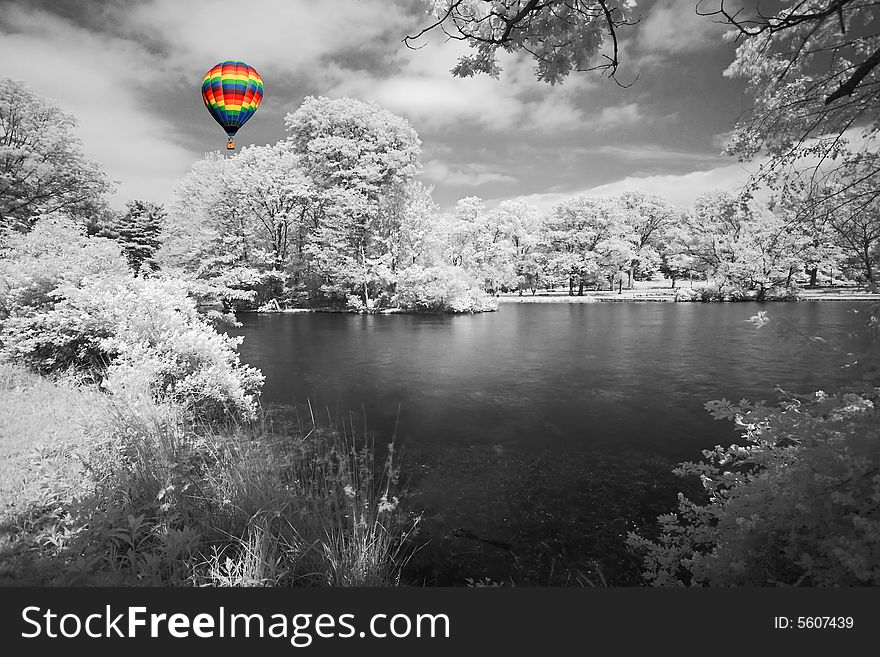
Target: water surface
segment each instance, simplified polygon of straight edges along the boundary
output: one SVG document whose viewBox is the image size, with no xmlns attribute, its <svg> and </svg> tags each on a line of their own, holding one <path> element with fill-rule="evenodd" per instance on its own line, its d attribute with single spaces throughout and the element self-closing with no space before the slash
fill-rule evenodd
<svg viewBox="0 0 880 657">
<path fill-rule="evenodd" d="M 597 303 L 593 304 L 502 304 L 498 312 L 464 316 L 312 314 L 241 315 L 242 358 L 265 373 L 264 404 L 289 407 L 308 402 L 319 417 L 343 418 L 378 434 L 378 444 L 394 435 L 404 449 L 412 494 L 407 503 L 424 511 L 423 538 L 429 543 L 412 562 L 408 574 L 419 583 L 463 584 L 468 576 L 551 586 L 582 581 L 637 584 L 637 568 L 621 545 L 625 532 L 671 509 L 684 483 L 668 473 L 679 460 L 700 458 L 700 450 L 737 438 L 731 424 L 711 420 L 702 405 L 710 399 L 777 399 L 776 386 L 799 393 L 845 385 L 854 373 L 840 367 L 841 356 L 808 340 L 814 334 L 839 341 L 863 323 L 858 304 L 831 302 L 776 304 Z M 746 320 L 760 310 L 768 310 L 772 322 L 759 330 Z"/>
</svg>

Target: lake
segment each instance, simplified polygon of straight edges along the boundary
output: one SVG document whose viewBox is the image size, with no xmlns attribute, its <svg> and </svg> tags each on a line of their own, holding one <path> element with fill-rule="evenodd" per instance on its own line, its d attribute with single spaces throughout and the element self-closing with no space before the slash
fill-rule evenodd
<svg viewBox="0 0 880 657">
<path fill-rule="evenodd" d="M 738 439 L 731 423 L 713 421 L 702 405 L 711 399 L 777 399 L 776 385 L 799 394 L 846 384 L 854 374 L 841 367 L 841 356 L 807 339 L 817 335 L 836 342 L 865 323 L 858 302 L 795 303 L 673 303 L 501 304 L 498 312 L 473 315 L 240 314 L 241 328 L 229 332 L 244 337 L 241 358 L 266 374 L 262 404 L 282 410 L 309 402 L 319 421 L 328 417 L 374 433 L 379 446 L 394 437 L 403 450 L 409 492 L 406 505 L 424 514 L 419 539 L 425 543 L 406 568 L 409 584 L 465 585 L 468 579 L 512 582 L 523 585 L 639 584 L 638 568 L 622 542 L 629 529 L 650 527 L 657 515 L 674 509 L 677 490 L 699 493 L 699 486 L 669 473 L 679 461 L 700 459 L 700 450 Z M 746 320 L 760 310 L 768 311 L 771 322 L 759 330 Z"/>
</svg>

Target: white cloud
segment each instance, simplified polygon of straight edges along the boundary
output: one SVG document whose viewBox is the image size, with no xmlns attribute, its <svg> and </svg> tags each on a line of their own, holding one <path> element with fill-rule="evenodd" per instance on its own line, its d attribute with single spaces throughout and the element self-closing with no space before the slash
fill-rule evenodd
<svg viewBox="0 0 880 657">
<path fill-rule="evenodd" d="M 757 169 L 758 162 L 746 164 L 735 163 L 710 169 L 679 174 L 666 174 L 643 176 L 628 176 L 620 180 L 594 187 L 556 192 L 521 196 L 516 199 L 530 203 L 544 210 L 549 210 L 558 203 L 580 195 L 599 197 L 615 196 L 627 191 L 639 191 L 661 195 L 676 205 L 684 207 L 692 204 L 701 193 L 719 189 L 734 191 L 741 189 L 748 179 L 751 172 Z M 503 199 L 496 199 L 486 205 L 498 202 Z"/>
<path fill-rule="evenodd" d="M 404 33 L 410 27 L 400 3 L 387 0 L 359 0 L 355 2 L 314 2 L 306 0 L 263 0 L 245 3 L 234 0 L 151 0 L 125 9 L 119 19 L 133 36 L 160 43 L 178 67 L 195 66 L 201 74 L 215 63 L 228 59 L 242 59 L 262 72 L 311 76 L 319 73 L 322 58 L 343 52 L 362 53 L 370 50 L 387 33 Z"/>
<path fill-rule="evenodd" d="M 102 164 L 109 178 L 119 180 L 118 190 L 111 200 L 116 207 L 133 198 L 165 202 L 170 196 L 171 185 L 188 170 L 197 155 L 177 143 L 177 130 L 171 118 L 163 114 L 162 72 L 153 65 L 153 56 L 134 42 L 88 32 L 62 19 L 43 12 L 32 12 L 13 6 L 5 9 L 0 30 L 0 61 L 4 62 L 4 75 L 23 81 L 41 95 L 53 99 L 66 112 L 75 116 L 78 121 L 77 134 L 82 138 L 84 154 Z M 151 83 L 160 92 L 153 97 L 139 95 Z"/>
<path fill-rule="evenodd" d="M 484 165 L 471 164 L 460 167 L 451 166 L 438 160 L 430 160 L 424 164 L 423 174 L 429 181 L 438 184 L 477 187 L 487 183 L 514 182 L 515 178 L 509 175 L 497 172 Z"/>
<path fill-rule="evenodd" d="M 716 154 L 710 154 L 697 152 L 673 150 L 654 144 L 610 144 L 597 147 L 587 152 L 608 155 L 635 162 L 655 161 L 670 162 L 720 162 L 728 159 Z"/>
<path fill-rule="evenodd" d="M 503 69 L 498 80 L 482 74 L 467 78 L 454 78 L 450 72 L 458 56 L 468 51 L 467 47 L 457 41 L 444 44 L 428 43 L 420 50 L 397 51 L 391 59 L 392 72 L 368 73 L 335 65 L 323 68 L 323 82 L 329 96 L 350 96 L 374 101 L 386 108 L 409 119 L 419 132 L 462 126 L 476 126 L 492 132 L 506 131 L 516 127 L 518 131 L 538 134 L 580 128 L 583 124 L 584 112 L 581 106 L 583 98 L 593 83 L 585 76 L 573 78 L 563 86 L 553 87 L 534 78 L 533 65 L 527 57 L 503 55 L 499 58 Z"/>
<path fill-rule="evenodd" d="M 719 153 L 726 147 L 732 136 L 734 131 L 733 129 L 714 134 L 711 138 L 711 144 L 719 149 Z"/>
<path fill-rule="evenodd" d="M 597 196 L 610 196 L 631 190 L 659 194 L 674 204 L 683 206 L 690 205 L 702 193 L 716 189 L 735 190 L 743 187 L 754 169 L 741 163 L 736 163 L 701 171 L 695 171 L 683 174 L 674 174 L 641 176 L 629 176 L 619 181 L 602 185 L 586 190 L 587 194 Z"/>
<path fill-rule="evenodd" d="M 401 75 L 390 78 L 383 78 L 345 72 L 335 86 L 328 91 L 329 96 L 350 96 L 374 101 L 390 111 L 406 117 L 418 127 L 424 124 L 433 128 L 453 126 L 476 122 L 485 127 L 506 128 L 513 125 L 522 106 L 515 98 L 496 93 L 500 90 L 496 81 L 486 78 L 458 80 L 446 73 L 444 77 L 424 75 Z"/>
<path fill-rule="evenodd" d="M 696 10 L 697 0 L 656 0 L 648 10 L 639 27 L 639 45 L 642 50 L 652 53 L 665 53 L 669 54 L 692 53 L 712 46 L 727 28 L 713 21 L 712 17 L 697 15 Z"/>
<path fill-rule="evenodd" d="M 594 120 L 594 125 L 600 128 L 608 128 L 632 124 L 645 119 L 638 104 L 634 102 L 614 106 L 604 107 L 599 114 Z"/>
</svg>

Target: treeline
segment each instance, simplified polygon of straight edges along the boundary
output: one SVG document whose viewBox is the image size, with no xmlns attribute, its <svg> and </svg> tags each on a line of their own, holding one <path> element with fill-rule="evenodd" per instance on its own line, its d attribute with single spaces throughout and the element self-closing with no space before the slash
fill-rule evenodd
<svg viewBox="0 0 880 657">
<path fill-rule="evenodd" d="M 230 308 L 331 306 L 371 311 L 392 307 L 420 310 L 472 311 L 487 307 L 486 295 L 565 287 L 572 296 L 587 290 L 632 287 L 635 281 L 665 276 L 674 288 L 678 280 L 703 281 L 697 293 L 705 298 L 790 296 L 798 283 L 816 284 L 835 275 L 874 284 L 880 241 L 880 218 L 867 212 L 858 217 L 839 217 L 831 211 L 804 221 L 796 200 L 770 208 L 753 197 L 720 191 L 704 194 L 688 209 L 677 208 L 660 196 L 631 191 L 612 198 L 575 197 L 546 212 L 520 201 L 504 201 L 489 210 L 479 197 L 462 198 L 451 212 L 441 214 L 427 187 L 419 181 L 420 140 L 406 121 L 374 105 L 349 99 L 310 98 L 286 118 L 288 137 L 271 146 L 246 148 L 231 158 L 213 152 L 200 161 L 181 183 L 166 218 L 162 243 L 154 258 L 160 267 L 198 278 L 216 289 Z"/>
<path fill-rule="evenodd" d="M 420 311 L 468 312 L 493 308 L 491 295 L 501 292 L 535 293 L 543 289 L 565 289 L 574 296 L 588 289 L 623 289 L 638 280 L 666 277 L 674 288 L 679 280 L 700 281 L 695 291 L 679 290 L 683 298 L 790 296 L 798 283 L 816 284 L 837 277 L 875 285 L 880 254 L 880 213 L 875 203 L 850 214 L 845 205 L 817 209 L 806 218 L 797 197 L 770 207 L 753 197 L 720 191 L 704 194 L 689 208 L 678 208 L 660 196 L 631 191 L 612 198 L 576 197 L 558 204 L 549 213 L 519 201 L 505 201 L 490 209 L 477 197 L 462 198 L 451 212 L 440 212 L 429 188 L 420 181 L 420 139 L 407 121 L 373 104 L 350 99 L 309 98 L 285 119 L 287 137 L 273 145 L 247 147 L 234 156 L 208 153 L 180 183 L 168 208 L 135 199 L 121 212 L 110 210 L 105 200 L 110 188 L 99 165 L 86 159 L 71 130 L 75 120 L 19 83 L 0 80 L 0 225 L 5 233 L 30 231 L 40 216 L 61 212 L 80 224 L 89 235 L 113 238 L 122 248 L 133 273 L 185 276 L 204 302 L 220 302 L 229 310 L 294 307 L 329 307 L 373 311 L 392 307 Z"/>
</svg>

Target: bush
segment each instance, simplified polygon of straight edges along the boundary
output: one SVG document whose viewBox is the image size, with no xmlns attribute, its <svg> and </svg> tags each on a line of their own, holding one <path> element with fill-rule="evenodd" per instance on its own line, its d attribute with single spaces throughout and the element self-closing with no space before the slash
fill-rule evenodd
<svg viewBox="0 0 880 657">
<path fill-rule="evenodd" d="M 709 500 L 701 505 L 680 495 L 678 512 L 659 517 L 660 534 L 656 541 L 631 532 L 628 544 L 644 556 L 645 578 L 654 585 L 757 586 L 784 585 L 841 586 L 880 585 L 880 411 L 880 387 L 857 394 L 849 391 L 830 396 L 820 392 L 809 398 L 790 397 L 776 408 L 744 401 L 734 405 L 724 400 L 706 404 L 714 418 L 732 420 L 741 428 L 745 444 L 704 451 L 705 462 L 683 464 L 676 472 L 683 476 L 699 476 Z"/>
<path fill-rule="evenodd" d="M 239 268 L 232 269 L 229 274 L 236 273 L 235 278 L 231 275 L 218 277 L 216 281 L 222 281 L 232 290 L 236 291 L 238 297 L 230 295 L 224 298 L 225 304 L 233 311 L 258 309 L 274 301 L 284 300 L 285 292 L 286 276 L 280 272 L 274 271 L 260 272 L 254 269 Z"/>
<path fill-rule="evenodd" d="M 447 266 L 433 267 L 425 267 L 414 265 L 399 273 L 397 288 L 397 302 L 401 308 L 422 312 L 450 312 L 457 313 L 480 312 L 497 309 L 497 303 L 473 283 L 460 268 Z"/>
<path fill-rule="evenodd" d="M 675 301 L 684 302 L 731 302 L 759 300 L 759 290 L 747 290 L 741 287 L 733 285 L 725 286 L 714 283 L 708 283 L 692 287 L 681 287 L 675 289 Z M 778 286 L 766 290 L 763 300 L 796 300 L 798 295 L 797 289 L 792 287 L 787 288 Z"/>
<path fill-rule="evenodd" d="M 729 287 L 725 289 L 724 285 L 708 284 L 698 289 L 698 300 L 704 302 L 714 302 L 739 301 L 744 299 L 747 295 L 740 288 L 734 287 Z"/>
<path fill-rule="evenodd" d="M 682 302 L 703 302 L 722 301 L 724 296 L 721 290 L 718 286 L 711 284 L 704 284 L 691 287 L 680 287 L 675 290 L 675 301 Z"/>
<path fill-rule="evenodd" d="M 106 240 L 96 242 L 74 236 L 68 248 L 34 249 L 31 240 L 41 247 L 57 225 L 64 236 L 69 236 L 70 225 L 38 223 L 34 233 L 19 239 L 22 247 L 0 262 L 5 271 L 16 271 L 20 259 L 24 265 L 9 285 L 9 312 L 0 325 L 0 354 L 44 374 L 73 370 L 87 374 L 118 395 L 146 387 L 156 398 L 178 402 L 200 418 L 213 419 L 232 413 L 254 414 L 255 398 L 264 379 L 257 369 L 242 365 L 235 350 L 241 340 L 217 333 L 197 311 L 196 302 L 187 295 L 185 284 L 174 279 L 140 279 L 111 266 L 101 269 L 83 262 L 99 252 L 108 256 L 111 263 L 122 254 L 107 251 Z"/>
<path fill-rule="evenodd" d="M 77 284 L 89 276 L 125 276 L 129 274 L 128 264 L 118 244 L 109 239 L 86 237 L 82 228 L 69 219 L 59 215 L 49 215 L 38 220 L 28 234 L 14 233 L 10 234 L 0 255 L 0 322 L 11 316 L 21 316 L 50 309 L 58 299 L 55 292 L 61 284 Z"/>
<path fill-rule="evenodd" d="M 787 287 L 783 286 L 776 286 L 767 290 L 765 297 L 766 300 L 782 301 L 796 301 L 799 296 L 799 288 L 792 286 Z"/>
</svg>

